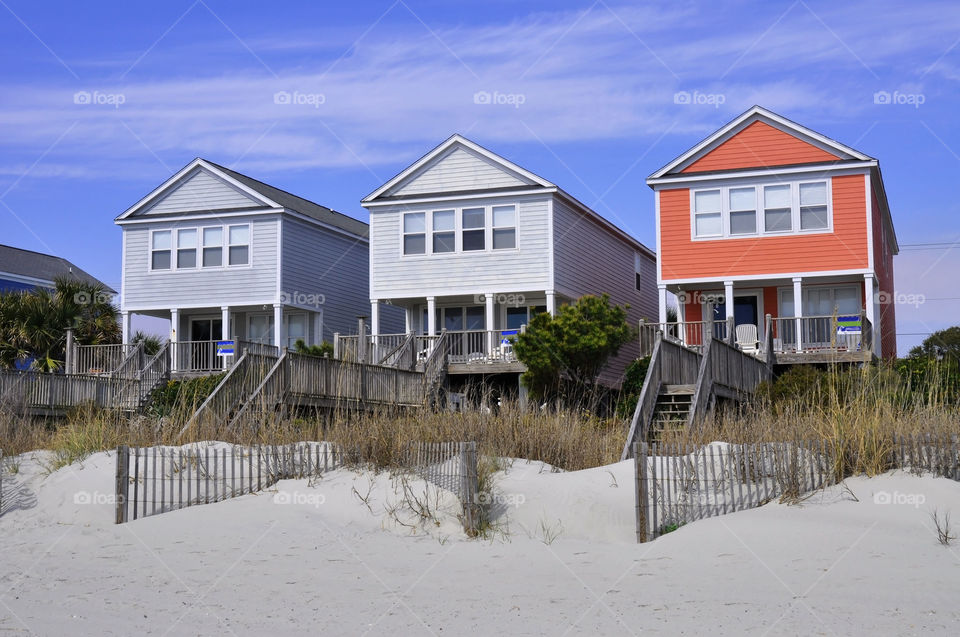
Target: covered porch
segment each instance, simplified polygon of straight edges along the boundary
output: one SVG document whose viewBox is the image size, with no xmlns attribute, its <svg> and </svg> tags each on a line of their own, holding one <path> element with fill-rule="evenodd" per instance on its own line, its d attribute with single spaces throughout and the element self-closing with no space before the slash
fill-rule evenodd
<svg viewBox="0 0 960 637">
<path fill-rule="evenodd" d="M 379 330 L 379 307 L 383 300 L 372 301 L 370 324 L 371 361 L 378 357 L 383 361 L 405 336 L 414 339 L 415 365 L 424 365 L 438 344 L 442 342 L 445 352 L 448 373 L 454 374 L 523 372 L 525 368 L 517 359 L 512 346 L 516 337 L 525 330 L 530 321 L 536 314 L 544 312 L 554 313 L 558 304 L 571 301 L 551 291 L 523 291 L 519 292 L 494 292 L 399 299 L 391 299 L 389 303 L 404 309 L 406 334 L 402 335 L 381 334 Z"/>
<path fill-rule="evenodd" d="M 772 348 L 777 364 L 848 362 L 869 362 L 879 351 L 879 335 L 873 277 L 869 275 L 824 277 L 798 277 L 660 286 L 660 323 L 654 327 L 647 323 L 643 329 L 648 340 L 651 330 L 662 332 L 664 337 L 694 348 L 701 348 L 709 338 L 718 339 L 735 344 L 746 352 L 765 354 L 766 349 Z M 668 293 L 674 294 L 677 300 L 676 319 L 667 321 Z"/>
<path fill-rule="evenodd" d="M 230 368 L 244 351 L 278 356 L 282 350 L 294 348 L 296 342 L 302 339 L 307 344 L 319 344 L 323 339 L 323 310 L 311 310 L 279 303 L 275 304 L 174 308 L 163 310 L 125 310 L 121 313 L 124 345 L 129 344 L 133 336 L 131 329 L 132 314 L 140 314 L 170 320 L 169 341 L 171 374 L 184 375 L 213 373 Z"/>
</svg>

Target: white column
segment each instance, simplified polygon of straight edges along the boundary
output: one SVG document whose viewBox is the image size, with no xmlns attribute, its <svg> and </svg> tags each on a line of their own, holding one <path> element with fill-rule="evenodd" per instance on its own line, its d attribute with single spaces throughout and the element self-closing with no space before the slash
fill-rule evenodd
<svg viewBox="0 0 960 637">
<path fill-rule="evenodd" d="M 274 344 L 282 350 L 285 346 L 284 340 L 283 317 L 283 305 L 278 303 L 273 305 L 274 313 Z"/>
<path fill-rule="evenodd" d="M 547 290 L 545 293 L 546 297 L 546 308 L 548 313 L 552 316 L 556 316 L 556 310 L 555 291 L 551 290 Z"/>
<path fill-rule="evenodd" d="M 131 337 L 131 314 L 127 311 L 121 311 L 122 344 L 129 345 Z"/>
<path fill-rule="evenodd" d="M 493 331 L 495 328 L 495 294 L 488 291 L 485 295 L 485 327 L 487 331 L 487 353 L 493 353 L 495 341 Z"/>
<path fill-rule="evenodd" d="M 222 327 L 220 336 L 222 340 L 226 341 L 231 339 L 230 328 L 230 317 L 229 306 L 221 306 L 221 317 Z M 222 359 L 222 365 L 224 369 L 229 368 L 231 361 L 229 357 L 224 356 Z M 235 352 L 232 360 L 237 360 L 239 354 L 235 346 Z"/>
<path fill-rule="evenodd" d="M 793 283 L 794 315 L 796 318 L 795 326 L 796 334 L 796 347 L 798 352 L 802 350 L 802 319 L 803 313 L 802 309 L 803 305 L 802 292 L 802 277 L 795 277 L 792 279 Z"/>
<path fill-rule="evenodd" d="M 876 308 L 875 287 L 875 279 L 873 274 L 864 274 L 864 302 L 866 317 L 871 322 L 873 341 L 871 344 L 873 352 L 880 352 L 877 346 L 879 331 L 877 318 L 879 315 Z"/>
<path fill-rule="evenodd" d="M 171 320 L 169 341 L 171 348 L 171 371 L 177 371 L 178 367 L 178 349 L 177 345 L 178 339 L 179 317 L 179 310 L 176 308 L 171 308 Z"/>
<path fill-rule="evenodd" d="M 734 308 L 734 281 L 724 281 L 724 296 L 726 313 L 725 317 L 728 319 L 735 317 Z"/>
<path fill-rule="evenodd" d="M 658 322 L 662 324 L 667 322 L 667 290 L 665 284 L 658 284 L 658 308 L 659 306 Z"/>
<path fill-rule="evenodd" d="M 436 335 L 436 299 L 432 296 L 426 297 L 427 303 L 427 334 L 431 336 Z"/>
<path fill-rule="evenodd" d="M 379 335 L 379 310 L 380 304 L 378 300 L 375 299 L 371 301 L 370 328 L 370 335 L 375 337 L 375 336 Z"/>
<path fill-rule="evenodd" d="M 314 313 L 314 318 L 313 337 L 310 343 L 316 345 L 320 345 L 323 341 L 323 317 L 322 310 L 321 310 Z"/>
<path fill-rule="evenodd" d="M 404 307 L 405 317 L 405 333 L 409 334 L 415 331 L 414 324 L 414 307 L 409 305 Z"/>
</svg>

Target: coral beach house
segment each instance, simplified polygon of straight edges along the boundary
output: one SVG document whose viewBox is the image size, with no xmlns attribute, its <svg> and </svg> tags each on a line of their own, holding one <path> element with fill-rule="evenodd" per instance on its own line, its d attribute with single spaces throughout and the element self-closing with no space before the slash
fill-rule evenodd
<svg viewBox="0 0 960 637">
<path fill-rule="evenodd" d="M 737 324 L 737 341 L 765 342 L 768 314 L 778 363 L 843 361 L 854 362 L 896 356 L 893 261 L 898 247 L 878 160 L 756 105 L 647 178 L 647 183 L 655 192 L 658 260 L 659 322 L 667 323 L 668 292 L 677 295 L 680 325 L 664 330 L 691 345 L 701 345 L 705 336 L 726 337 L 729 322 Z"/>
</svg>

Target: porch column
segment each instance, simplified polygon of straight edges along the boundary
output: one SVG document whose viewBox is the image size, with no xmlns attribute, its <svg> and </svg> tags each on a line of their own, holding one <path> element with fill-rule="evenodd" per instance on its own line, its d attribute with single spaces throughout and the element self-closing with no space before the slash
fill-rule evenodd
<svg viewBox="0 0 960 637">
<path fill-rule="evenodd" d="M 274 343 L 280 352 L 284 347 L 283 313 L 283 305 L 279 303 L 273 304 L 274 316 Z"/>
<path fill-rule="evenodd" d="M 415 331 L 414 324 L 414 310 L 412 306 L 408 305 L 404 307 L 405 319 L 405 333 L 409 334 Z"/>
<path fill-rule="evenodd" d="M 436 335 L 436 299 L 432 296 L 426 297 L 427 303 L 427 333 L 430 337 Z"/>
<path fill-rule="evenodd" d="M 875 279 L 873 274 L 864 274 L 864 302 L 866 317 L 870 322 L 872 327 L 872 343 L 870 343 L 873 352 L 879 352 L 877 345 L 879 332 L 877 318 L 879 314 L 876 309 L 875 288 Z"/>
<path fill-rule="evenodd" d="M 231 339 L 230 328 L 230 317 L 229 306 L 221 306 L 221 317 L 222 327 L 220 336 L 222 340 L 226 341 Z M 231 362 L 225 355 L 222 359 L 222 365 L 224 369 L 228 369 Z M 236 343 L 235 345 L 233 360 L 237 359 L 239 354 L 236 349 Z"/>
<path fill-rule="evenodd" d="M 551 290 L 547 290 L 545 293 L 546 299 L 546 307 L 547 311 L 551 316 L 555 316 L 556 312 L 555 291 Z"/>
<path fill-rule="evenodd" d="M 370 327 L 370 333 L 372 337 L 376 337 L 379 333 L 379 301 L 374 298 L 371 302 Z"/>
<path fill-rule="evenodd" d="M 667 289 L 665 284 L 658 284 L 658 308 L 659 306 L 658 322 L 662 324 L 667 323 Z"/>
<path fill-rule="evenodd" d="M 129 345 L 131 336 L 131 316 L 129 311 L 121 311 L 121 312 L 122 345 Z"/>
<path fill-rule="evenodd" d="M 724 281 L 724 292 L 726 328 L 726 339 L 727 343 L 732 345 L 736 343 L 735 330 L 735 318 L 734 285 L 734 281 Z"/>
<path fill-rule="evenodd" d="M 323 317 L 322 310 L 314 313 L 314 319 L 313 338 L 310 344 L 319 345 L 323 343 Z"/>
<path fill-rule="evenodd" d="M 171 308 L 171 320 L 169 341 L 171 348 L 171 371 L 178 371 L 178 349 L 177 345 L 178 339 L 179 317 L 179 310 L 176 308 Z"/>
<path fill-rule="evenodd" d="M 484 293 L 485 299 L 485 324 L 487 332 L 487 352 L 491 354 L 494 350 L 494 344 L 495 342 L 493 330 L 495 329 L 495 294 L 491 292 Z"/>
<path fill-rule="evenodd" d="M 792 279 L 793 283 L 794 315 L 796 318 L 795 326 L 796 334 L 796 348 L 798 352 L 802 351 L 802 315 L 802 277 L 795 277 Z"/>
</svg>

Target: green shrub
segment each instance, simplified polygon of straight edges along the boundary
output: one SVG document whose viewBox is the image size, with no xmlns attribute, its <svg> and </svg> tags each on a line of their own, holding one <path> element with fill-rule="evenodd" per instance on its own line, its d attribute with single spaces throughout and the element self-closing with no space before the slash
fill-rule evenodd
<svg viewBox="0 0 960 637">
<path fill-rule="evenodd" d="M 617 405 L 617 415 L 621 418 L 627 418 L 631 417 L 636 407 L 649 367 L 651 357 L 647 356 L 635 360 L 628 365 L 625 371 L 624 380 L 622 384 L 620 398 Z"/>
<path fill-rule="evenodd" d="M 295 343 L 295 351 L 300 354 L 321 357 L 328 356 L 332 358 L 334 354 L 334 345 L 324 340 L 320 345 L 307 345 L 303 339 L 298 339 Z"/>
<path fill-rule="evenodd" d="M 218 374 L 202 376 L 179 380 L 171 380 L 155 389 L 151 396 L 149 411 L 152 415 L 159 417 L 170 415 L 175 412 L 187 409 L 195 409 L 209 396 L 225 376 L 225 372 Z"/>
<path fill-rule="evenodd" d="M 759 400 L 774 405 L 796 401 L 805 402 L 813 399 L 817 392 L 824 387 L 826 374 L 811 365 L 795 365 L 771 382 L 765 381 L 757 387 L 756 395 Z"/>
</svg>

